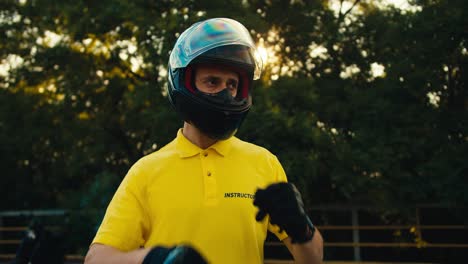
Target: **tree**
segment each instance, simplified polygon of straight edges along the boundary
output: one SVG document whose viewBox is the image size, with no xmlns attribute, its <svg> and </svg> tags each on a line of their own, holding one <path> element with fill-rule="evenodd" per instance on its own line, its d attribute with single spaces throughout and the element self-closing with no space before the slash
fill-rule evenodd
<svg viewBox="0 0 468 264">
<path fill-rule="evenodd" d="M 382 8 L 379 1 L 360 0 L 320 1 L 164 1 L 63 1 L 35 0 L 31 1 L 2 1 L 0 16 L 0 108 L 1 168 L 5 175 L 1 178 L 0 191 L 8 198 L 0 201 L 0 210 L 47 207 L 95 210 L 100 215 L 116 187 L 132 163 L 142 156 L 160 148 L 172 139 L 181 122 L 170 107 L 164 92 L 168 54 L 180 32 L 196 21 L 211 17 L 227 16 L 237 19 L 250 28 L 255 40 L 270 52 L 262 78 L 254 90 L 254 106 L 238 136 L 266 147 L 278 156 L 291 180 L 299 185 L 307 204 L 314 205 L 332 203 L 374 205 L 384 208 L 397 208 L 402 205 L 437 203 L 445 205 L 466 205 L 468 201 L 466 175 L 468 105 L 466 84 L 468 7 L 466 1 L 413 0 L 413 9 Z"/>
</svg>

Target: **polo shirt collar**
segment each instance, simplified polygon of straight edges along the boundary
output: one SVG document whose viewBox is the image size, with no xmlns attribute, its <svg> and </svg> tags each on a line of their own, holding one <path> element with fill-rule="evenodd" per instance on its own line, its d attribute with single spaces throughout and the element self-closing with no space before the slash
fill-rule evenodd
<svg viewBox="0 0 468 264">
<path fill-rule="evenodd" d="M 203 149 L 194 144 L 187 139 L 183 134 L 181 129 L 178 130 L 176 139 L 177 149 L 181 158 L 186 158 L 194 156 L 202 152 Z M 233 142 L 235 137 L 231 137 L 225 140 L 221 140 L 212 145 L 207 149 L 212 149 L 216 151 L 220 155 L 224 157 L 228 154 L 232 147 Z"/>
<path fill-rule="evenodd" d="M 221 140 L 215 143 L 214 145 L 210 146 L 210 148 L 214 149 L 217 153 L 224 157 L 228 154 L 231 149 L 233 143 L 234 137 L 231 137 L 225 140 Z"/>
</svg>

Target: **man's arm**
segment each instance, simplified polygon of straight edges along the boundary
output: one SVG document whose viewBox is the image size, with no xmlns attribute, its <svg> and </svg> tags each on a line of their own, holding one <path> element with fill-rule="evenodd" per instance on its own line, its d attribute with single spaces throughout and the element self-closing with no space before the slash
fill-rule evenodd
<svg viewBox="0 0 468 264">
<path fill-rule="evenodd" d="M 310 263 L 314 264 L 318 263 L 322 263 L 323 255 L 323 239 L 319 232 L 313 225 L 311 221 L 305 212 L 301 195 L 297 189 L 293 184 L 284 182 L 270 184 L 266 189 L 258 189 L 255 194 L 254 203 L 259 209 L 256 215 L 256 221 L 262 221 L 268 214 L 270 217 L 270 223 L 278 226 L 279 228 L 287 233 L 288 238 L 283 240 L 297 263 Z"/>
<path fill-rule="evenodd" d="M 97 244 L 92 244 L 85 258 L 85 264 L 105 264 L 109 263 L 134 264 L 141 264 L 151 248 L 144 248 L 126 252 L 121 251 L 111 246 L 95 243 Z"/>
<path fill-rule="evenodd" d="M 207 264 L 206 260 L 196 249 L 189 245 L 180 245 L 173 247 L 164 247 L 158 246 L 146 249 L 139 249 L 128 252 L 121 251 L 111 246 L 96 243 L 91 246 L 85 259 L 85 264 L 108 263 L 133 264 L 156 264 L 167 263 L 171 264 L 175 263 L 184 264 Z"/>
<path fill-rule="evenodd" d="M 291 238 L 287 238 L 282 241 L 286 246 L 290 252 L 293 256 L 296 264 L 321 264 L 323 260 L 323 240 L 321 235 L 316 228 L 313 239 L 307 242 L 302 244 L 292 243 Z"/>
</svg>

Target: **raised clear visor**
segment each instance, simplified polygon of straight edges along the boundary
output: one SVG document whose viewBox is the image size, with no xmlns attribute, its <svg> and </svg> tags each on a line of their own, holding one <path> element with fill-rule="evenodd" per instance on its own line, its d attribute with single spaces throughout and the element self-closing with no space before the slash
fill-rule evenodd
<svg viewBox="0 0 468 264">
<path fill-rule="evenodd" d="M 173 69 L 186 67 L 193 59 L 211 49 L 227 45 L 242 45 L 248 47 L 255 65 L 254 79 L 259 79 L 263 65 L 260 57 L 256 49 L 255 44 L 246 28 L 241 24 L 234 20 L 226 18 L 215 18 L 194 24 L 180 35 L 171 53 L 169 61 L 170 64 Z"/>
</svg>

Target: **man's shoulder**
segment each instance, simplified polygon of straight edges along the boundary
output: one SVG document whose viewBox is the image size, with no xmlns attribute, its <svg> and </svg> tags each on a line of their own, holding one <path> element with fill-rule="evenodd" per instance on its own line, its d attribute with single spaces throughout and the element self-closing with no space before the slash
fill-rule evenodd
<svg viewBox="0 0 468 264">
<path fill-rule="evenodd" d="M 271 169 L 275 171 L 282 170 L 282 166 L 277 156 L 265 147 L 257 145 L 253 143 L 245 141 L 235 138 L 235 142 L 233 150 L 233 154 L 237 159 L 241 159 L 245 164 L 249 164 L 254 167 L 258 169 L 263 170 L 261 168 L 269 170 Z"/>
<path fill-rule="evenodd" d="M 166 161 L 168 161 L 179 155 L 175 146 L 175 141 L 173 140 L 161 148 L 140 158 L 140 159 L 136 162 L 142 165 L 145 164 L 154 164 L 154 162 L 162 163 Z"/>
<path fill-rule="evenodd" d="M 240 152 L 244 155 L 248 155 L 263 156 L 274 157 L 276 156 L 265 147 L 258 145 L 254 143 L 245 141 L 240 139 L 236 137 L 234 137 L 233 141 L 235 150 Z"/>
</svg>

